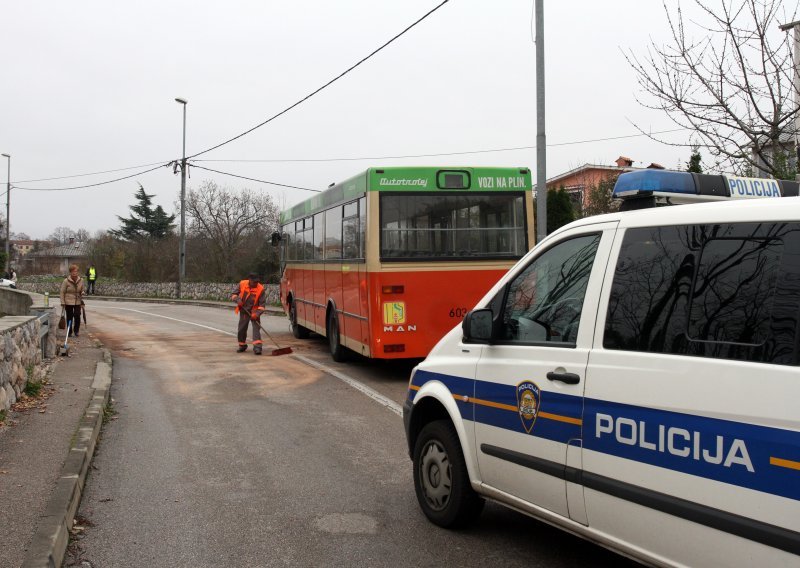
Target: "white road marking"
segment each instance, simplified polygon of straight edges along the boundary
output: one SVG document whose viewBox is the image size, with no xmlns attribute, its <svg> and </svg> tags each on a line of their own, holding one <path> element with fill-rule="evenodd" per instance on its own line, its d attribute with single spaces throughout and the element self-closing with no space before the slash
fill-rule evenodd
<svg viewBox="0 0 800 568">
<path fill-rule="evenodd" d="M 402 406 L 355 379 L 337 370 L 302 355 L 295 354 L 294 357 L 301 360 L 305 363 L 337 378 L 381 404 L 398 415 L 402 416 Z"/>
<path fill-rule="evenodd" d="M 225 334 L 227 335 L 236 336 L 237 334 L 201 324 L 153 313 L 129 308 L 114 307 L 106 306 L 94 306 L 93 304 L 92 308 L 108 309 L 129 311 L 151 316 L 153 317 L 157 317 L 182 323 L 195 326 Z"/>
<path fill-rule="evenodd" d="M 292 354 L 293 357 L 338 379 L 387 408 L 399 416 L 402 416 L 402 409 L 401 405 L 386 397 L 370 387 L 342 372 L 302 355 L 296 354 Z M 92 306 L 107 309 L 123 310 L 161 318 L 199 327 L 232 336 L 236 336 L 237 334 L 201 324 L 193 322 L 135 309 L 127 308 L 104 306 Z"/>
</svg>

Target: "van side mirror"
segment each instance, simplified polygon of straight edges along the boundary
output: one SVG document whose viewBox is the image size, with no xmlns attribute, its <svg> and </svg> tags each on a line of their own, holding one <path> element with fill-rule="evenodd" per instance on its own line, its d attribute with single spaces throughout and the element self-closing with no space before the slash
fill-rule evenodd
<svg viewBox="0 0 800 568">
<path fill-rule="evenodd" d="M 277 247 L 282 239 L 281 233 L 279 232 L 273 232 L 271 235 L 271 244 L 273 247 Z"/>
<path fill-rule="evenodd" d="M 493 314 L 490 308 L 474 309 L 467 313 L 462 323 L 462 330 L 465 342 L 488 342 L 492 340 L 493 318 Z"/>
</svg>

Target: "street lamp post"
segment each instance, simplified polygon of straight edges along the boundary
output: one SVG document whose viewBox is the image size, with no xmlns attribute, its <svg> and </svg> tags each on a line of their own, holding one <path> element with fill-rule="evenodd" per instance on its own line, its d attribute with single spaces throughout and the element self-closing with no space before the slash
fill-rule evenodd
<svg viewBox="0 0 800 568">
<path fill-rule="evenodd" d="M 793 83 L 794 99 L 796 107 L 800 107 L 800 20 L 779 26 L 782 31 L 788 31 L 793 29 L 794 33 L 793 66 Z M 795 151 L 797 158 L 796 168 L 797 168 L 796 180 L 800 182 L 800 112 L 797 112 L 795 120 Z"/>
<path fill-rule="evenodd" d="M 185 200 L 186 178 L 186 110 L 187 100 L 179 97 L 174 100 L 183 105 L 183 147 L 181 165 L 181 200 L 180 223 L 179 263 L 179 268 L 177 286 L 177 298 L 181 299 L 181 288 L 182 282 L 185 278 Z"/>
<path fill-rule="evenodd" d="M 3 157 L 7 158 L 8 163 L 7 168 L 7 185 L 6 202 L 6 231 L 5 252 L 6 256 L 5 269 L 6 273 L 10 272 L 10 258 L 11 260 L 10 251 L 10 197 L 11 193 L 10 174 L 11 154 L 2 153 Z"/>
</svg>

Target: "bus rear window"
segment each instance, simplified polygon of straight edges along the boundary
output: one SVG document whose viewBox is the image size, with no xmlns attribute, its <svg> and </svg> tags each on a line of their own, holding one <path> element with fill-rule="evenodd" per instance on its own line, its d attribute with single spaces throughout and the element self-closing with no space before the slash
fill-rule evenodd
<svg viewBox="0 0 800 568">
<path fill-rule="evenodd" d="M 416 194 L 404 193 L 400 195 L 384 194 L 380 197 L 381 260 L 401 260 L 481 258 L 520 258 L 527 250 L 523 193 L 448 195 L 425 193 Z"/>
</svg>

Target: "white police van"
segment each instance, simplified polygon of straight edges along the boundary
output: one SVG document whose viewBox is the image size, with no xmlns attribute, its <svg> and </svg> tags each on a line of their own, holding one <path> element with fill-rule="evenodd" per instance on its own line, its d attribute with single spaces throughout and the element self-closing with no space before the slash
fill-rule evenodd
<svg viewBox="0 0 800 568">
<path fill-rule="evenodd" d="M 800 566 L 800 197 L 796 183 L 648 170 L 621 174 L 615 190 L 626 211 L 576 221 L 551 234 L 522 259 L 412 373 L 403 413 L 418 500 L 428 519 L 446 528 L 466 524 L 478 515 L 487 497 L 648 564 L 704 566 Z M 653 208 L 661 203 L 687 203 L 700 200 L 728 202 Z"/>
</svg>

